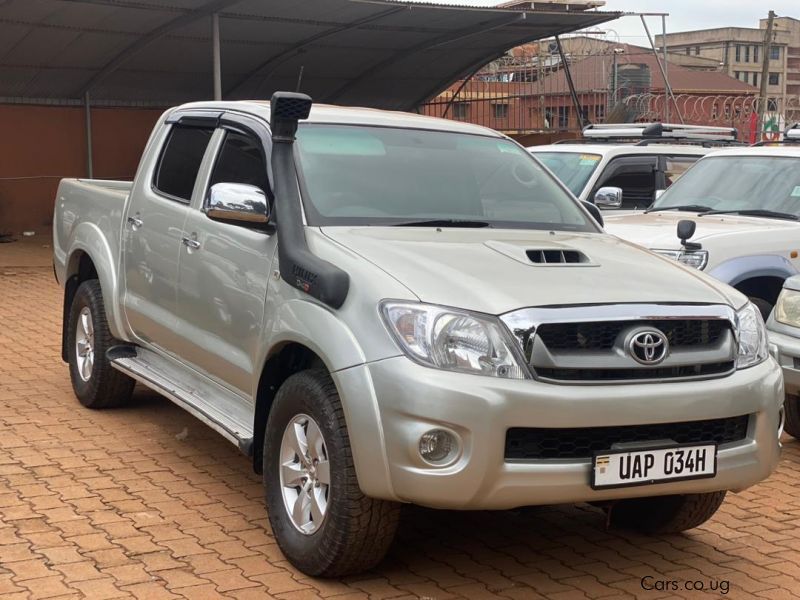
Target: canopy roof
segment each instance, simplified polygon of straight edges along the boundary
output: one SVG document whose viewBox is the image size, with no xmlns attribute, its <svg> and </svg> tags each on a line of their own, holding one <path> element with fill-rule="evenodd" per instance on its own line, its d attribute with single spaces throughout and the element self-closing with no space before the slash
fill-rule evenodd
<svg viewBox="0 0 800 600">
<path fill-rule="evenodd" d="M 409 110 L 516 45 L 603 23 L 618 17 L 620 13 L 584 10 L 589 4 L 549 5 L 536 1 L 536 8 L 482 8 L 372 0 L 6 0 L 0 3 L 0 101 L 79 101 L 88 91 L 94 104 L 170 104 L 213 97 L 211 14 L 220 14 L 222 86 L 224 99 L 268 98 L 274 90 L 299 88 L 320 102 Z"/>
</svg>

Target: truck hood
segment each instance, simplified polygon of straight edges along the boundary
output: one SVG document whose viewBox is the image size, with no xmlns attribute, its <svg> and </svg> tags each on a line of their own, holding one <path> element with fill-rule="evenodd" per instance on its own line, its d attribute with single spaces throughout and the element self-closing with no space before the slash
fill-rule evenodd
<svg viewBox="0 0 800 600">
<path fill-rule="evenodd" d="M 757 232 L 768 237 L 771 231 L 783 231 L 790 227 L 800 232 L 800 226 L 797 222 L 757 217 L 748 217 L 736 215 L 699 216 L 694 212 L 672 211 L 660 211 L 649 213 L 637 213 L 633 214 L 604 216 L 606 231 L 623 239 L 648 248 L 669 249 L 680 249 L 680 242 L 676 235 L 677 223 L 685 218 L 696 222 L 696 231 L 691 241 L 698 242 L 725 235 Z"/>
<path fill-rule="evenodd" d="M 738 293 L 703 274 L 651 253 L 610 235 L 600 234 L 517 230 L 389 227 L 324 227 L 323 234 L 375 265 L 404 285 L 422 301 L 493 314 L 501 314 L 521 307 L 613 303 L 722 303 L 737 307 L 745 301 Z M 537 264 L 528 257 L 527 252 L 538 250 L 568 250 L 580 252 L 588 262 L 575 264 Z"/>
</svg>

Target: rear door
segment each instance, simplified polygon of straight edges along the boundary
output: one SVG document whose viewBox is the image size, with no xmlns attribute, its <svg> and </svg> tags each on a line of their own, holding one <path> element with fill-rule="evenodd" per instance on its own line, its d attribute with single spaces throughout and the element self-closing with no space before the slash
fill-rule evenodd
<svg viewBox="0 0 800 600">
<path fill-rule="evenodd" d="M 141 342 L 154 348 L 174 353 L 179 345 L 176 324 L 178 263 L 184 228 L 199 171 L 214 130 L 213 125 L 196 123 L 183 124 L 173 123 L 165 126 L 161 133 L 160 146 L 157 156 L 152 157 L 149 164 L 143 165 L 132 190 L 132 199 L 124 225 L 122 266 L 125 281 L 124 308 L 131 329 Z"/>
<path fill-rule="evenodd" d="M 248 398 L 253 391 L 251 386 L 261 365 L 255 364 L 263 338 L 263 322 L 269 274 L 277 241 L 274 229 L 225 223 L 209 219 L 203 211 L 210 187 L 217 183 L 241 183 L 262 188 L 270 202 L 272 198 L 268 170 L 269 135 L 265 125 L 254 119 L 237 115 L 224 118 L 212 144 L 215 151 L 206 174 L 202 176 L 201 193 L 193 204 L 184 229 L 191 243 L 181 247 L 178 290 L 179 330 L 183 343 L 181 357 L 212 379 Z"/>
</svg>

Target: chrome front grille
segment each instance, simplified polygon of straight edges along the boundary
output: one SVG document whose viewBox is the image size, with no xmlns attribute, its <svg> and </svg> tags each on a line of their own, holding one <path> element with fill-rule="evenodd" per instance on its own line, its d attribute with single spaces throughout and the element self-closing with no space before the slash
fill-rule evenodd
<svg viewBox="0 0 800 600">
<path fill-rule="evenodd" d="M 734 313 L 729 307 L 717 305 L 678 306 L 668 305 L 597 305 L 587 306 L 525 309 L 504 315 L 503 320 L 516 338 L 534 377 L 540 380 L 556 383 L 612 383 L 695 379 L 717 377 L 730 373 L 735 367 L 736 342 L 733 325 Z M 632 348 L 633 340 L 648 332 L 654 333 L 653 339 L 661 339 L 668 351 L 650 363 Z"/>
</svg>

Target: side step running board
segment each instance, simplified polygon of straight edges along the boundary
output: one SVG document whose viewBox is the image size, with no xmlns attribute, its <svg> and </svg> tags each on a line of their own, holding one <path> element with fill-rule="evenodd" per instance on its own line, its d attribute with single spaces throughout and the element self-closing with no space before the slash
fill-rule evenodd
<svg viewBox="0 0 800 600">
<path fill-rule="evenodd" d="M 195 372 L 151 351 L 131 345 L 118 345 L 109 349 L 106 354 L 111 366 L 164 396 L 200 420 L 237 446 L 248 455 L 252 454 L 253 439 L 252 422 L 253 416 L 252 407 L 246 400 L 203 377 Z"/>
</svg>

